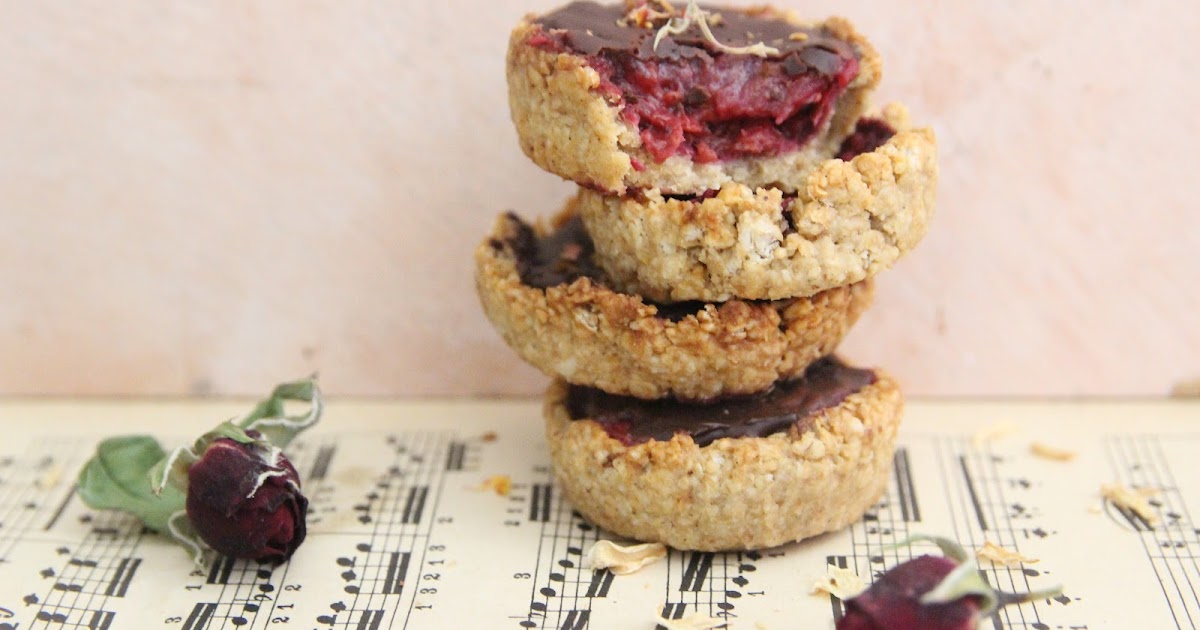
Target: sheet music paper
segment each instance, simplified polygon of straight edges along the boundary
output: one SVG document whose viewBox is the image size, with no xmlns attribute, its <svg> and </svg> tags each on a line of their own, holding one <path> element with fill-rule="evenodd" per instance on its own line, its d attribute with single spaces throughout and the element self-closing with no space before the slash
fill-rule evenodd
<svg viewBox="0 0 1200 630">
<path fill-rule="evenodd" d="M 808 593 L 829 566 L 846 567 L 868 581 L 914 555 L 937 552 L 929 545 L 893 546 L 913 533 L 943 535 L 976 549 L 988 540 L 1039 562 L 1010 567 L 980 563 L 988 580 L 1006 592 L 1065 585 L 1063 596 L 1005 609 L 984 627 L 1041 629 L 1195 628 L 1200 622 L 1200 403 L 909 403 L 887 495 L 859 521 L 844 531 L 776 549 L 737 553 L 670 552 L 666 559 L 624 577 L 584 567 L 583 555 L 595 540 L 611 537 L 580 519 L 560 496 L 549 471 L 538 402 L 366 404 L 332 401 L 322 424 L 288 449 L 311 503 L 308 538 L 291 562 L 275 567 L 221 558 L 197 567 L 183 551 L 124 515 L 87 509 L 73 491 L 75 473 L 102 436 L 149 430 L 172 445 L 242 410 L 238 404 L 8 403 L 0 412 L 0 630 L 39 628 L 156 628 L 188 630 L 243 628 L 415 628 L 655 628 L 657 616 L 678 619 L 695 614 L 721 619 L 731 628 L 832 628 L 844 609 L 835 597 Z M 1154 523 L 1099 498 L 1102 482 L 1153 489 Z M 1071 462 L 1048 461 L 1029 452 L 1034 440 L 1078 452 Z M 1017 433 L 980 443 L 972 437 L 998 422 L 1016 425 Z M 514 485 L 506 497 L 482 486 L 494 475 L 508 475 Z"/>
</svg>

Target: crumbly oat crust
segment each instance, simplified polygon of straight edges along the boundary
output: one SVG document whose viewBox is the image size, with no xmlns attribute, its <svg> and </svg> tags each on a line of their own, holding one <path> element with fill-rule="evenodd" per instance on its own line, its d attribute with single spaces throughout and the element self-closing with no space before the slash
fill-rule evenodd
<svg viewBox="0 0 1200 630">
<path fill-rule="evenodd" d="M 847 161 L 827 159 L 808 172 L 794 199 L 786 198 L 781 190 L 728 183 L 712 198 L 676 199 L 654 190 L 622 197 L 581 188 L 578 209 L 596 246 L 596 263 L 605 270 L 615 288 L 661 302 L 686 300 L 771 299 L 809 295 L 871 277 L 888 268 L 922 239 L 933 214 L 937 176 L 936 145 L 931 129 L 908 129 L 907 112 L 900 106 L 888 106 L 882 117 L 899 132 L 881 147 Z"/>
<path fill-rule="evenodd" d="M 556 476 L 568 501 L 590 521 L 619 535 L 646 542 L 661 542 L 676 548 L 713 551 L 771 547 L 839 529 L 857 520 L 882 494 L 886 486 L 903 405 L 901 392 L 889 375 L 877 370 L 877 381 L 847 398 L 842 404 L 815 414 L 811 428 L 759 438 L 724 438 L 700 449 L 689 436 L 678 435 L 669 441 L 651 441 L 628 448 L 610 437 L 596 421 L 571 419 L 564 403 L 568 385 L 559 379 L 550 386 L 545 399 L 547 439 Z"/>
<path fill-rule="evenodd" d="M 762 302 L 734 300 L 719 304 L 708 304 L 677 321 L 656 316 L 658 308 L 636 295 L 619 293 L 587 278 L 542 290 L 521 283 L 509 239 L 516 229 L 515 219 L 502 214 L 491 235 L 476 250 L 476 284 L 485 313 L 509 345 L 515 349 L 521 357 L 545 373 L 611 393 L 651 399 L 673 396 L 681 399 L 702 400 L 724 395 L 754 393 L 770 387 L 776 380 L 799 376 L 814 361 L 832 351 L 873 300 L 874 286 L 869 280 L 824 292 L 810 298 Z M 556 220 L 560 223 L 576 212 L 572 202 Z M 549 228 L 538 224 L 539 233 L 545 234 Z"/>
<path fill-rule="evenodd" d="M 659 163 L 643 149 L 638 129 L 619 119 L 620 105 L 613 106 L 594 90 L 600 85 L 600 77 L 579 54 L 549 52 L 528 44 L 531 37 L 540 33 L 540 27 L 532 23 L 536 16 L 527 16 L 512 32 L 507 55 L 507 74 L 510 110 L 523 151 L 538 167 L 580 184 L 623 195 L 627 188 L 661 190 L 681 194 L 695 194 L 737 181 L 753 187 L 774 186 L 790 192 L 804 186 L 804 179 L 796 177 L 827 156 L 833 154 L 868 106 L 869 95 L 881 78 L 883 64 L 874 48 L 846 19 L 834 17 L 818 24 L 854 46 L 860 56 L 860 73 L 839 99 L 827 128 L 800 150 L 771 157 L 729 160 L 704 165 L 678 155 Z M 800 26 L 809 26 L 792 13 L 764 9 Z M 644 171 L 633 168 L 634 159 L 644 166 Z"/>
</svg>

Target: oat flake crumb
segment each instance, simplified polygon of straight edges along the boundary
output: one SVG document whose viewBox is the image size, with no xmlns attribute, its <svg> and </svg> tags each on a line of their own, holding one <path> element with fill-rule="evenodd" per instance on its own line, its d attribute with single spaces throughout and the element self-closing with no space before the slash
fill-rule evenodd
<svg viewBox="0 0 1200 630">
<path fill-rule="evenodd" d="M 636 571 L 645 566 L 665 557 L 667 551 L 665 546 L 661 543 L 648 543 L 629 546 L 621 546 L 608 540 L 599 540 L 590 547 L 584 556 L 588 567 L 595 569 L 608 569 L 618 575 L 625 575 Z"/>
<path fill-rule="evenodd" d="M 482 441 L 486 443 L 495 442 L 498 438 L 498 433 L 494 431 L 486 431 L 481 437 Z"/>
<path fill-rule="evenodd" d="M 493 475 L 485 480 L 479 488 L 481 490 L 491 490 L 500 496 L 509 496 L 512 486 L 512 481 L 510 475 Z"/>
<path fill-rule="evenodd" d="M 1176 398 L 1195 398 L 1200 397 L 1200 379 L 1177 382 L 1173 387 L 1170 396 Z"/>
<path fill-rule="evenodd" d="M 1100 495 L 1118 507 L 1128 509 L 1132 511 L 1151 525 L 1158 523 L 1158 518 L 1149 502 L 1148 498 L 1158 494 L 1159 490 L 1152 488 L 1141 488 L 1131 489 L 1119 484 L 1101 484 Z"/>
<path fill-rule="evenodd" d="M 1053 446 L 1040 442 L 1033 442 L 1030 449 L 1033 455 L 1043 458 L 1058 461 L 1072 461 L 1078 453 Z"/>
<path fill-rule="evenodd" d="M 844 601 L 857 595 L 865 590 L 867 584 L 854 572 L 845 568 L 831 566 L 828 573 L 814 582 L 810 590 L 810 594 L 817 595 L 825 593 L 833 595 Z"/>
<path fill-rule="evenodd" d="M 48 490 L 57 487 L 62 478 L 63 468 L 56 464 L 52 464 L 39 478 L 35 480 L 35 486 L 40 490 Z"/>
<path fill-rule="evenodd" d="M 698 613 L 694 613 L 678 619 L 668 619 L 658 615 L 657 621 L 658 625 L 669 630 L 709 630 L 719 628 L 723 628 L 727 626 L 724 620 L 714 618 Z"/>
<path fill-rule="evenodd" d="M 1007 566 L 1016 566 L 1022 563 L 1031 564 L 1039 562 L 1038 559 L 1026 557 L 1018 552 L 1007 549 L 989 541 L 985 541 L 984 546 L 976 551 L 976 557 L 980 559 Z"/>
</svg>

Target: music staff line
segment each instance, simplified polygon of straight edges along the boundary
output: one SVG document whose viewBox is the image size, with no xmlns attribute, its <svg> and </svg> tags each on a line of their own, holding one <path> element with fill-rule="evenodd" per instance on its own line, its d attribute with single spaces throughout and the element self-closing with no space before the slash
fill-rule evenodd
<svg viewBox="0 0 1200 630">
<path fill-rule="evenodd" d="M 362 567 L 369 570 L 356 580 L 354 591 L 347 590 L 351 595 L 351 602 L 337 626 L 370 630 L 394 624 L 402 606 L 399 602 L 389 604 L 389 597 L 400 596 L 409 600 L 405 615 L 406 620 L 411 613 L 420 579 L 420 572 L 410 585 L 407 576 L 412 566 L 424 567 L 424 557 L 414 564 L 411 557 L 419 549 L 424 553 L 430 532 L 428 527 L 422 527 L 422 522 L 429 523 L 429 493 L 437 481 L 438 490 L 433 500 L 435 505 L 442 492 L 443 480 L 437 479 L 445 469 L 443 445 L 451 438 L 446 432 L 436 433 L 418 433 L 394 438 L 389 443 L 396 449 L 392 467 L 376 486 L 380 496 L 374 501 L 378 507 L 363 513 L 371 519 L 372 525 L 367 544 L 358 546 L 357 550 L 366 556 Z M 387 562 L 370 562 L 371 556 L 386 553 Z"/>
<path fill-rule="evenodd" d="M 1158 512 L 1158 523 L 1153 525 L 1125 510 L 1117 510 L 1139 537 L 1145 554 L 1159 582 L 1164 599 L 1178 628 L 1196 627 L 1200 622 L 1200 598 L 1197 594 L 1197 586 L 1200 582 L 1200 568 L 1195 553 L 1180 551 L 1193 546 L 1200 547 L 1200 534 L 1181 495 L 1159 437 L 1145 436 L 1109 436 L 1105 441 L 1105 450 L 1114 478 L 1131 488 L 1146 488 L 1158 490 L 1149 502 Z M 1167 539 L 1159 538 L 1164 533 Z"/>
<path fill-rule="evenodd" d="M 548 628 L 572 630 L 586 627 L 590 622 L 592 597 L 606 597 L 612 584 L 610 571 L 594 571 L 583 567 L 583 554 L 591 544 L 600 538 L 600 531 L 583 521 L 559 495 L 547 469 L 544 473 L 546 481 L 530 485 L 528 521 L 539 523 L 539 539 L 534 572 L 530 592 L 530 610 L 520 626 L 526 628 Z M 581 598 L 580 591 L 582 584 L 588 584 Z"/>
<path fill-rule="evenodd" d="M 109 598 L 124 597 L 128 589 L 123 583 L 132 580 L 141 560 L 134 556 L 144 537 L 142 525 L 130 516 L 110 513 L 96 516 L 88 535 L 73 549 L 63 547 L 57 550 L 57 554 L 67 558 L 56 571 L 49 567 L 42 570 L 40 577 L 51 583 L 37 603 L 39 607 L 30 625 L 35 629 L 41 621 L 42 627 L 50 628 L 52 622 L 56 627 L 93 628 L 106 628 L 112 623 L 115 613 L 106 609 Z M 114 566 L 118 572 L 113 574 Z"/>
</svg>

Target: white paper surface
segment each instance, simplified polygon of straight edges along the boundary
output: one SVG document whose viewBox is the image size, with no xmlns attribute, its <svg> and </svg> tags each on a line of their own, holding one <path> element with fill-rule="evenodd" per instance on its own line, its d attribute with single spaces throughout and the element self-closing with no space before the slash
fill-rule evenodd
<svg viewBox="0 0 1200 630">
<path fill-rule="evenodd" d="M 0 630 L 36 628 L 354 628 L 655 628 L 657 615 L 719 617 L 732 628 L 833 628 L 840 602 L 808 591 L 830 564 L 850 568 L 867 580 L 914 555 L 937 552 L 932 546 L 890 547 L 915 532 L 956 538 L 970 549 L 992 541 L 1040 562 L 1010 568 L 981 563 L 990 582 L 1009 592 L 1065 585 L 1064 596 L 1003 610 L 986 628 L 1195 628 L 1200 622 L 1200 405 L 1179 403 L 1038 404 L 910 403 L 888 494 L 862 521 L 844 531 L 777 549 L 751 553 L 708 554 L 671 551 L 666 559 L 625 577 L 582 567 L 583 552 L 604 534 L 573 515 L 551 481 L 537 403 L 358 404 L 333 401 L 321 426 L 288 449 L 311 503 L 308 539 L 290 563 L 275 568 L 224 559 L 196 568 L 184 552 L 121 514 L 91 512 L 73 493 L 74 474 L 101 436 L 150 428 L 170 443 L 240 410 L 228 404 L 102 405 L 0 404 L 0 565 Z M 1101 483 L 1154 488 L 1154 527 L 1100 499 Z M 1072 462 L 1048 461 L 1029 452 L 1034 440 L 1079 452 Z M 975 446 L 971 437 L 999 423 L 1013 423 L 1018 432 Z M 514 484 L 508 497 L 480 487 L 493 475 L 508 475 Z"/>
</svg>

